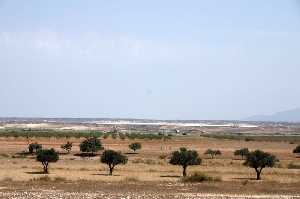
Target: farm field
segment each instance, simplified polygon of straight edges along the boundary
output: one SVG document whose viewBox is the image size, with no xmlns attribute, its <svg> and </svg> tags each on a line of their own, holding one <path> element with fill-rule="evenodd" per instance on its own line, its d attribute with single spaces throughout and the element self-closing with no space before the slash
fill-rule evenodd
<svg viewBox="0 0 300 199">
<path fill-rule="evenodd" d="M 128 163 L 124 165 L 119 165 L 115 168 L 113 176 L 109 176 L 107 165 L 100 163 L 100 154 L 94 157 L 84 157 L 76 156 L 79 152 L 79 144 L 86 138 L 31 138 L 29 142 L 37 142 L 45 148 L 53 148 L 61 153 L 58 163 L 50 163 L 49 174 L 42 174 L 42 164 L 36 161 L 34 155 L 24 156 L 17 154 L 27 149 L 29 141 L 25 138 L 5 137 L 0 138 L 0 198 L 30 198 L 42 193 L 41 198 L 56 197 L 55 194 L 61 195 L 65 198 L 120 198 L 129 196 L 134 198 L 215 198 L 210 194 L 219 194 L 221 198 L 232 197 L 239 194 L 241 198 L 248 196 L 255 197 L 254 195 L 267 198 L 275 198 L 281 196 L 293 198 L 300 197 L 300 159 L 291 152 L 299 143 L 267 141 L 252 141 L 219 139 L 197 136 L 176 136 L 168 140 L 126 140 L 108 138 L 101 140 L 105 149 L 120 151 L 128 157 Z M 168 156 L 171 152 L 179 149 L 181 147 L 186 147 L 197 151 L 202 159 L 202 165 L 188 166 L 187 173 L 190 174 L 200 172 L 219 179 L 218 181 L 197 183 L 185 183 L 181 182 L 182 167 L 168 164 Z M 244 160 L 233 155 L 234 150 L 246 147 L 250 150 L 259 149 L 276 155 L 280 161 L 274 168 L 265 168 L 263 172 L 261 181 L 255 181 L 255 170 L 243 165 Z M 222 155 L 212 159 L 203 153 L 209 148 L 221 150 Z M 131 142 L 140 142 L 143 148 L 136 153 L 132 153 L 128 147 Z M 68 141 L 73 142 L 73 147 L 71 153 L 67 154 L 59 147 Z"/>
</svg>

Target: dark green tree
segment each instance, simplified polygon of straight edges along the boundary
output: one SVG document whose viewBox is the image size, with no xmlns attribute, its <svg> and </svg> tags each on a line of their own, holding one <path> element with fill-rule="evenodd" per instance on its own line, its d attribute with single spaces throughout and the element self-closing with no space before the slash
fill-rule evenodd
<svg viewBox="0 0 300 199">
<path fill-rule="evenodd" d="M 114 169 L 116 165 L 121 164 L 126 164 L 128 160 L 128 158 L 120 152 L 119 152 L 112 150 L 105 150 L 102 155 L 101 158 L 101 162 L 107 164 L 109 167 L 109 175 L 112 175 Z"/>
<path fill-rule="evenodd" d="M 189 165 L 200 165 L 202 161 L 197 152 L 198 151 L 192 150 L 188 150 L 185 148 L 181 148 L 179 149 L 181 150 L 172 152 L 170 161 L 169 162 L 170 164 L 175 165 L 181 165 L 183 168 L 183 176 L 186 176 L 186 170 Z"/>
<path fill-rule="evenodd" d="M 48 166 L 50 162 L 57 162 L 59 160 L 59 156 L 57 152 L 53 149 L 42 149 L 38 151 L 37 154 L 36 160 L 42 163 L 43 167 L 44 173 L 48 173 Z"/>
<path fill-rule="evenodd" d="M 137 142 L 133 143 L 132 142 L 129 146 L 129 148 L 135 152 L 137 150 L 141 149 L 142 147 L 141 143 Z"/>
<path fill-rule="evenodd" d="M 219 155 L 221 155 L 222 154 L 220 150 L 207 149 L 204 154 L 209 155 L 210 155 L 212 159 L 216 156 Z"/>
<path fill-rule="evenodd" d="M 42 145 L 37 143 L 36 141 L 35 143 L 33 143 L 29 144 L 28 149 L 30 154 L 31 153 L 32 154 L 37 152 L 42 149 Z"/>
<path fill-rule="evenodd" d="M 101 140 L 95 137 L 90 137 L 92 138 L 88 138 L 85 140 L 80 144 L 80 150 L 81 152 L 92 153 L 92 154 L 98 151 L 103 149 L 102 145 Z"/>
<path fill-rule="evenodd" d="M 234 155 L 237 156 L 241 156 L 243 160 L 245 156 L 246 157 L 249 153 L 249 149 L 247 148 L 241 148 L 243 149 L 239 149 L 234 152 Z"/>
<path fill-rule="evenodd" d="M 300 145 L 298 145 L 293 151 L 293 153 L 298 154 L 300 154 Z"/>
<path fill-rule="evenodd" d="M 276 156 L 270 154 L 259 150 L 255 150 L 255 151 L 249 153 L 244 164 L 246 166 L 248 166 L 255 169 L 256 173 L 256 180 L 260 180 L 262 178 L 260 177 L 263 169 L 267 167 L 274 167 L 275 163 L 279 161 L 276 157 Z"/>
<path fill-rule="evenodd" d="M 70 153 L 71 150 L 73 145 L 72 144 L 72 143 L 68 141 L 66 144 L 61 145 L 61 148 L 67 151 L 67 153 Z"/>
</svg>

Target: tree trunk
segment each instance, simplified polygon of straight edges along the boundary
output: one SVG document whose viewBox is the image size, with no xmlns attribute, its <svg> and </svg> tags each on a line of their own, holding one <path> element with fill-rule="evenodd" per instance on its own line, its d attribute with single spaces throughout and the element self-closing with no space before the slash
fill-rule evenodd
<svg viewBox="0 0 300 199">
<path fill-rule="evenodd" d="M 255 168 L 256 174 L 256 180 L 260 180 L 261 179 L 260 174 L 261 176 L 262 167 L 261 169 Z"/>
<path fill-rule="evenodd" d="M 48 174 L 48 163 L 46 162 L 44 163 L 43 164 L 44 173 Z"/>
<path fill-rule="evenodd" d="M 112 175 L 114 167 L 110 165 L 109 166 L 109 175 Z"/>
<path fill-rule="evenodd" d="M 183 167 L 183 177 L 186 177 L 186 168 L 188 167 L 184 166 Z"/>
</svg>

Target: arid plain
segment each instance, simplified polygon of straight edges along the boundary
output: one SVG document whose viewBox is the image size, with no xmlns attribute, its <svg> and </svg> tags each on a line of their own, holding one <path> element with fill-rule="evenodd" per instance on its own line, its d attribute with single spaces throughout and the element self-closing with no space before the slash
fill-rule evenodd
<svg viewBox="0 0 300 199">
<path fill-rule="evenodd" d="M 224 137 L 211 137 L 197 133 L 185 135 L 175 135 L 168 139 L 121 139 L 117 136 L 114 140 L 111 136 L 101 139 L 104 148 L 120 151 L 128 157 L 128 163 L 124 165 L 118 165 L 114 171 L 113 175 L 109 177 L 107 165 L 100 163 L 101 150 L 95 157 L 82 157 L 75 155 L 80 153 L 79 144 L 86 138 L 64 137 L 16 137 L 4 136 L 0 138 L 0 198 L 54 198 L 58 197 L 69 198 L 200 198 L 257 198 L 295 198 L 300 197 L 300 158 L 292 152 L 295 147 L 300 144 L 299 140 L 292 141 L 288 140 L 269 139 L 231 139 Z M 172 151 L 178 150 L 181 146 L 199 152 L 203 164 L 187 167 L 188 175 L 199 172 L 219 180 L 194 183 L 182 182 L 182 167 L 169 164 L 169 158 Z M 244 166 L 241 157 L 234 155 L 234 151 L 245 147 L 252 150 L 259 149 L 274 154 L 281 161 L 272 168 L 264 168 L 261 181 L 255 181 L 255 170 Z M 43 174 L 41 163 L 35 160 L 35 155 L 23 155 L 19 153 L 28 150 L 28 143 L 37 142 L 45 148 L 53 148 L 60 153 L 60 160 L 55 163 L 50 163 L 49 174 Z M 213 159 L 203 153 L 209 148 L 221 150 L 222 154 Z M 142 149 L 134 153 L 128 148 L 129 143 L 138 142 L 142 143 Z M 60 146 L 68 141 L 73 143 L 72 150 L 68 155 Z M 216 128 L 211 128 L 211 132 L 217 132 Z"/>
</svg>

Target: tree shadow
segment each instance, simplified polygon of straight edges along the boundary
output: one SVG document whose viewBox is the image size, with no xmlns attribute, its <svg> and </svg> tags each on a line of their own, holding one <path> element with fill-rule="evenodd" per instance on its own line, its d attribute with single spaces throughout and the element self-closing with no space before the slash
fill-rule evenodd
<svg viewBox="0 0 300 199">
<path fill-rule="evenodd" d="M 72 153 L 62 152 L 57 153 L 60 155 L 68 155 Z"/>
<path fill-rule="evenodd" d="M 99 155 L 100 154 L 92 153 L 78 153 L 74 154 L 74 156 L 85 157 L 95 157 Z"/>
<path fill-rule="evenodd" d="M 33 172 L 24 172 L 27 174 L 32 174 L 36 175 L 47 174 L 45 172 L 41 171 L 37 171 Z"/>
<path fill-rule="evenodd" d="M 123 154 L 130 155 L 134 155 L 139 153 L 136 152 L 128 152 Z"/>
<path fill-rule="evenodd" d="M 162 175 L 159 177 L 166 178 L 179 178 L 183 176 L 173 175 Z"/>
<path fill-rule="evenodd" d="M 92 174 L 90 175 L 99 176 L 122 176 L 120 175 L 114 175 L 116 174 L 110 175 L 106 173 L 107 174 L 102 173 L 98 173 L 96 174 Z"/>
<path fill-rule="evenodd" d="M 234 180 L 252 180 L 250 181 L 254 180 L 253 181 L 255 180 L 256 182 L 256 178 L 242 177 L 238 177 L 236 178 L 231 178 Z"/>
</svg>

